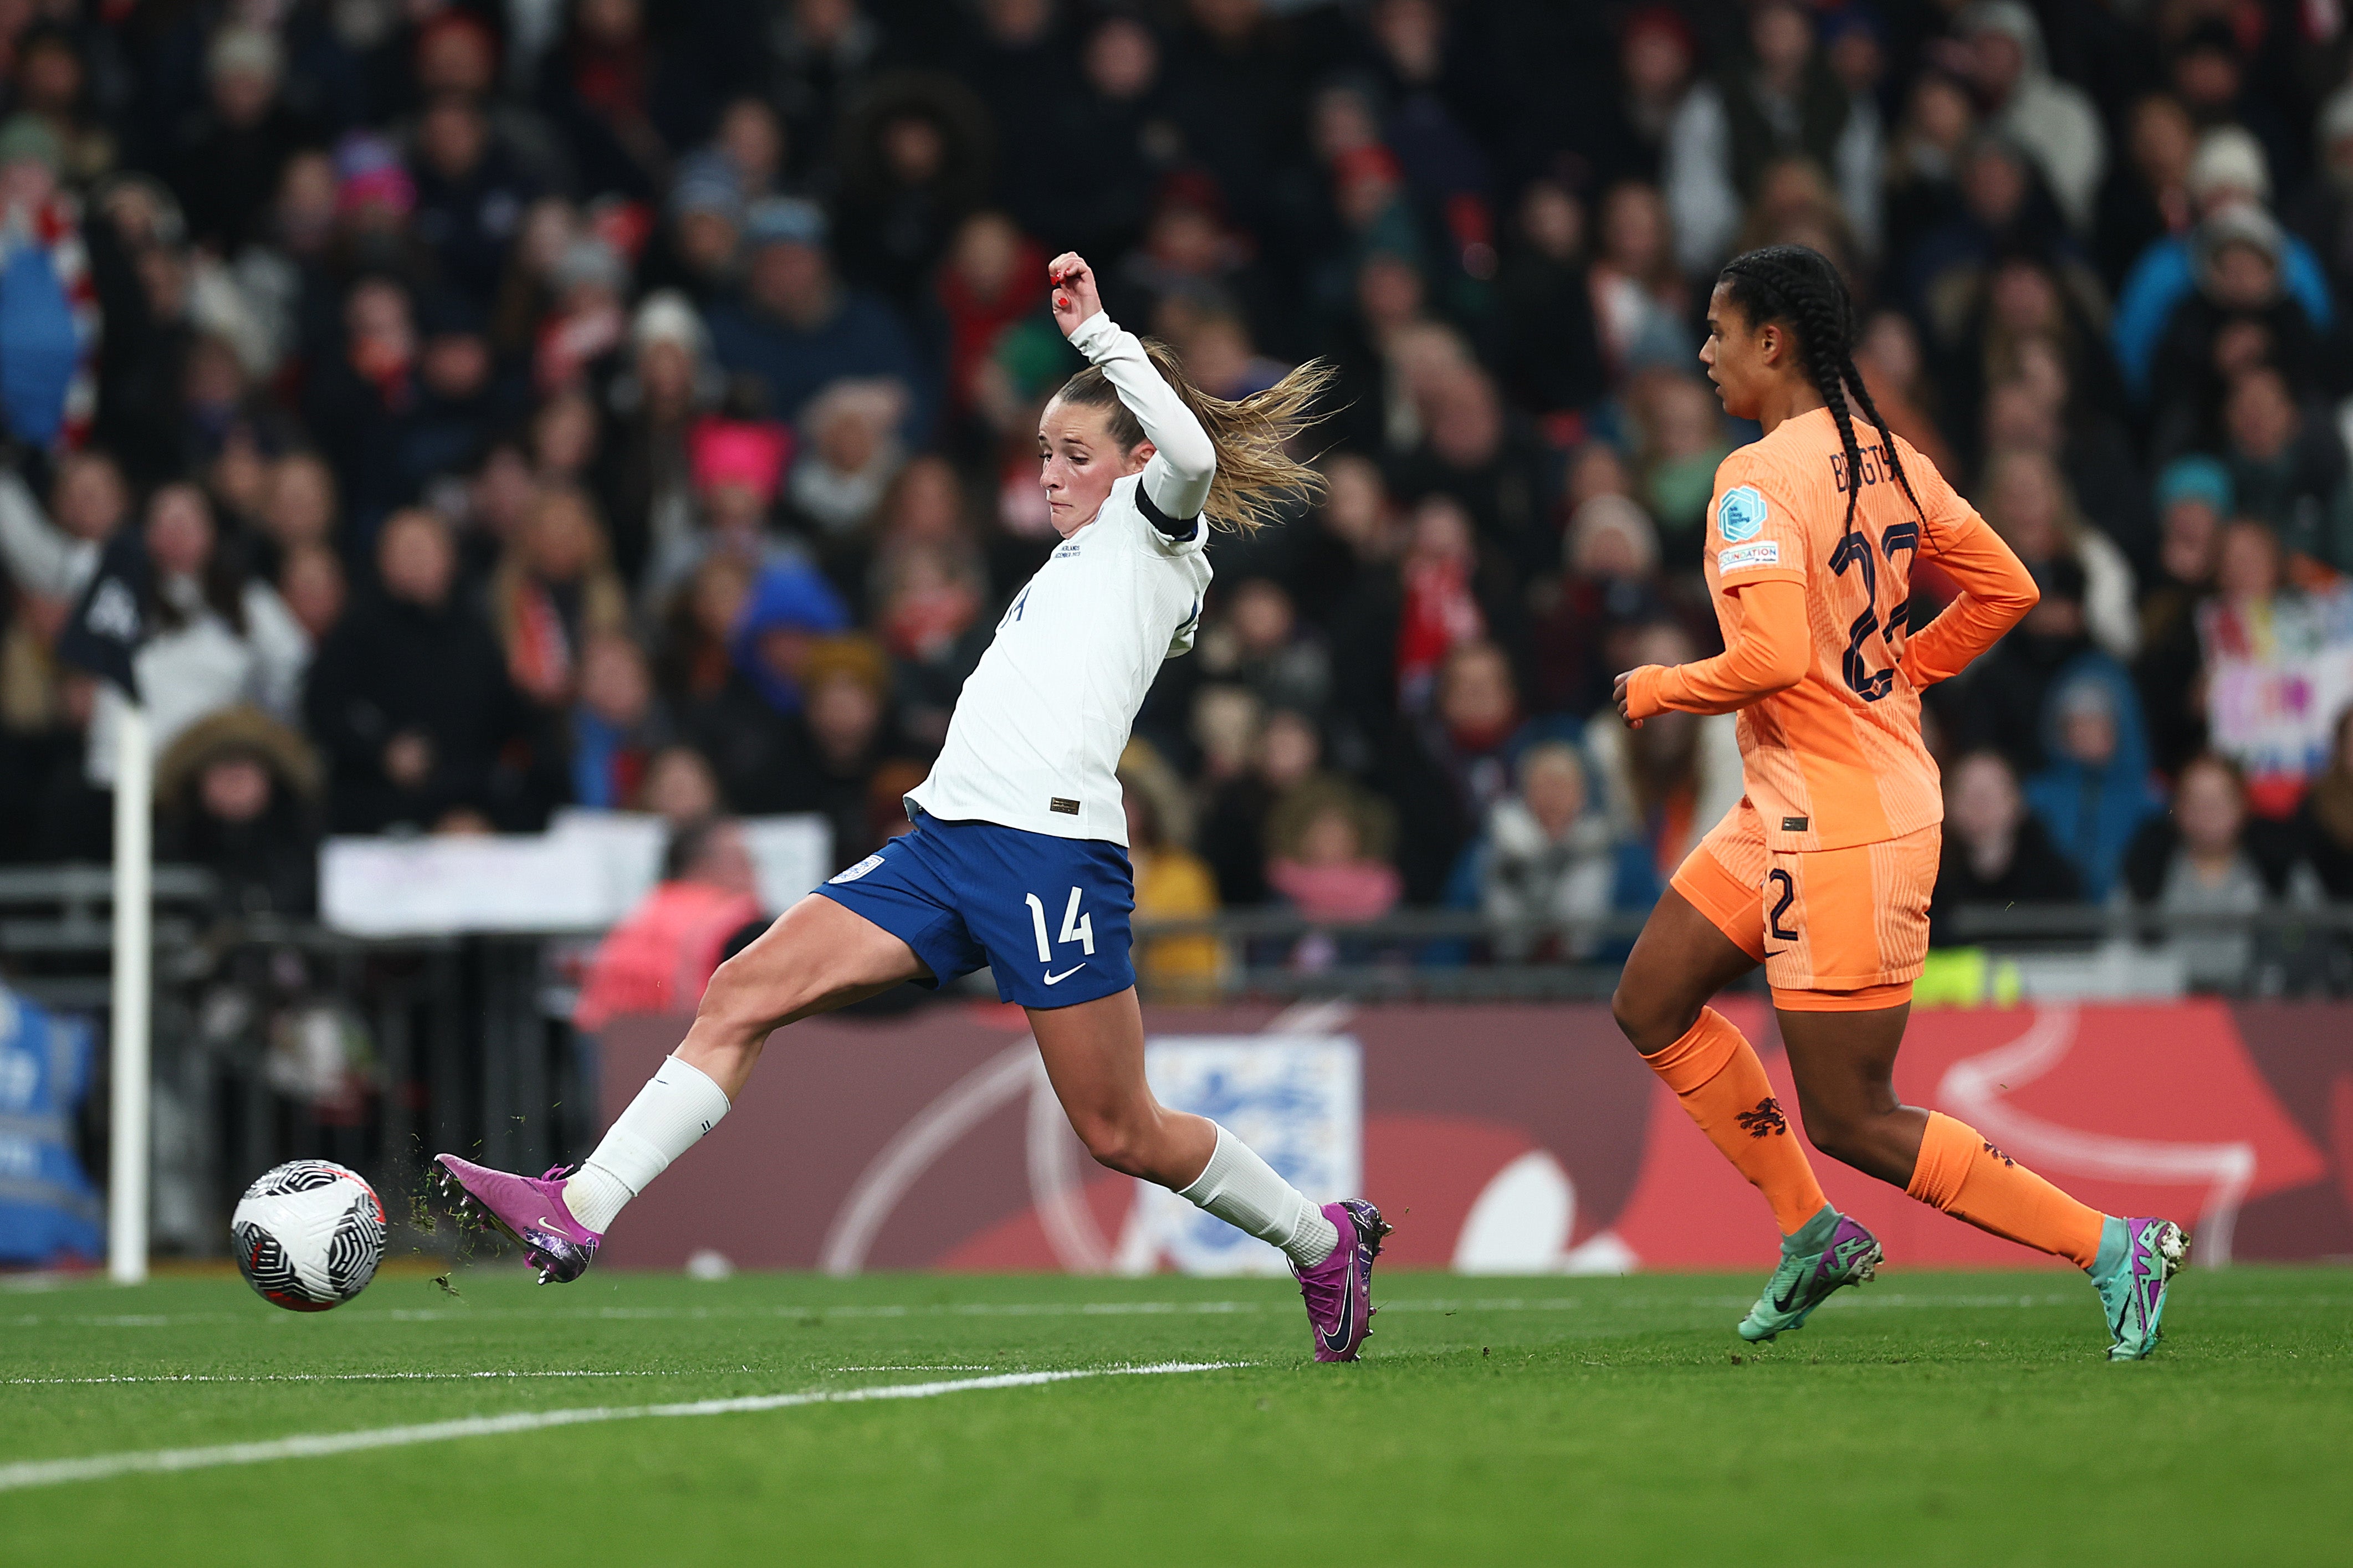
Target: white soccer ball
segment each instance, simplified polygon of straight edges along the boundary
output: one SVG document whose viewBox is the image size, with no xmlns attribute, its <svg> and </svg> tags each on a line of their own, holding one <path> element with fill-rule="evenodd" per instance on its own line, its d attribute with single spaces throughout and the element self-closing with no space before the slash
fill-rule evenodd
<svg viewBox="0 0 2353 1568">
<path fill-rule="evenodd" d="M 326 1161 L 298 1159 L 271 1169 L 248 1188 L 232 1216 L 232 1237 L 239 1270 L 262 1298 L 294 1311 L 322 1311 L 353 1298 L 369 1284 L 384 1255 L 386 1231 L 385 1209 L 377 1194 L 365 1180 L 346 1167 Z"/>
</svg>

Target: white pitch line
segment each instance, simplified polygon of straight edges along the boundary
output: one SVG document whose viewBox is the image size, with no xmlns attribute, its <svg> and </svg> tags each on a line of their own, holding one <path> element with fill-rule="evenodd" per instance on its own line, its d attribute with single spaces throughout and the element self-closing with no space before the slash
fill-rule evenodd
<svg viewBox="0 0 2353 1568">
<path fill-rule="evenodd" d="M 554 1427 L 649 1417 L 687 1417 L 763 1412 L 806 1405 L 934 1397 L 949 1394 L 1030 1386 L 1104 1376 L 1176 1374 L 1237 1368 L 1250 1363 L 1182 1363 L 999 1374 L 978 1378 L 622 1407 L 582 1407 L 462 1418 L 434 1423 L 333 1433 L 298 1435 L 278 1439 L 202 1447 L 127 1452 L 0 1466 L 0 1492 L 142 1473 L 163 1473 L 296 1458 L 327 1457 L 354 1451 L 542 1430 Z"/>
<path fill-rule="evenodd" d="M 629 1378 L 708 1375 L 698 1372 L 563 1370 L 494 1370 L 462 1372 L 390 1372 L 340 1373 L 216 1374 L 119 1374 L 71 1377 L 18 1377 L 0 1379 L 0 1386 L 45 1386 L 97 1384 L 259 1384 L 340 1382 L 385 1382 L 513 1379 Z"/>
</svg>

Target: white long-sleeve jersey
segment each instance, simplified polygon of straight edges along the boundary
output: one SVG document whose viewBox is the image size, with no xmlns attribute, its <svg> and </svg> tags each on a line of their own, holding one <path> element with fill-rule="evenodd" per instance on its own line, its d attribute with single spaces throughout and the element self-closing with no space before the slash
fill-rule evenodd
<svg viewBox="0 0 2353 1568">
<path fill-rule="evenodd" d="M 976 820 L 1056 837 L 1128 843 L 1117 763 L 1160 664 L 1190 649 L 1211 571 L 1205 551 L 1208 529 L 1200 514 L 1215 469 L 1215 450 L 1208 434 L 1150 363 L 1138 340 L 1098 311 L 1070 340 L 1104 373 L 1156 449 L 1142 473 L 1117 480 L 1094 519 L 1062 541 L 1007 610 L 987 651 L 963 688 L 934 768 L 906 801 L 941 821 Z"/>
</svg>

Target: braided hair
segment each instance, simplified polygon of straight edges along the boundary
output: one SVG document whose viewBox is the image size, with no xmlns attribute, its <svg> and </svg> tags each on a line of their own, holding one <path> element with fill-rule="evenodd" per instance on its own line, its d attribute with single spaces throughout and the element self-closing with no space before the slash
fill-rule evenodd
<svg viewBox="0 0 2353 1568">
<path fill-rule="evenodd" d="M 1793 330 L 1813 385 L 1833 416 L 1844 450 L 1847 478 L 1846 530 L 1852 531 L 1861 487 L 1861 456 L 1848 400 L 1850 392 L 1881 438 L 1889 468 L 1915 510 L 1926 517 L 1900 459 L 1887 422 L 1879 412 L 1853 362 L 1854 310 L 1845 282 L 1831 261 L 1809 247 L 1782 244 L 1750 250 L 1734 258 L 1721 271 L 1719 282 L 1753 328 L 1778 321 Z"/>
</svg>

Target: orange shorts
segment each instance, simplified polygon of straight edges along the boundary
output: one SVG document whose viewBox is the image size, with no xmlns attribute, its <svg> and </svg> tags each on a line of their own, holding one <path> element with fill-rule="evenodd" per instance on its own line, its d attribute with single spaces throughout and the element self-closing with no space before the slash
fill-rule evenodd
<svg viewBox="0 0 2353 1568">
<path fill-rule="evenodd" d="M 1907 1003 L 1925 962 L 1928 942 L 1928 910 L 1940 861 L 1941 826 L 1934 824 L 1897 838 L 1868 845 L 1810 852 L 1774 851 L 1767 847 L 1759 814 L 1745 798 L 1696 846 L 1672 879 L 1672 886 L 1745 952 L 1765 964 L 1777 1007 L 1820 1011 L 1879 1009 Z"/>
</svg>

